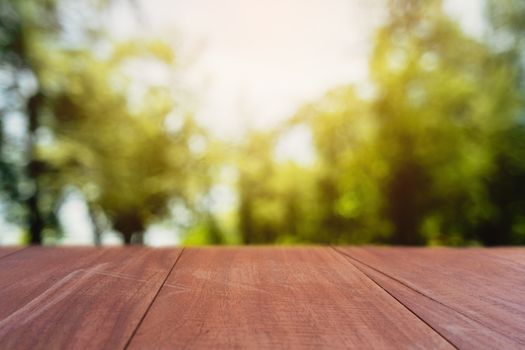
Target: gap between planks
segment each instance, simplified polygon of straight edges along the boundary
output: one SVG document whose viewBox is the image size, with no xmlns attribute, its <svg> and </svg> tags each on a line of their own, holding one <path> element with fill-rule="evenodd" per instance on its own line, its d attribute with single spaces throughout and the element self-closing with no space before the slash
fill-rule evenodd
<svg viewBox="0 0 525 350">
<path fill-rule="evenodd" d="M 467 255 L 463 254 L 466 250 L 461 251 L 450 249 L 435 250 L 431 255 L 422 253 L 422 249 L 411 250 L 416 254 L 411 264 L 401 257 L 409 251 L 397 248 L 349 249 L 342 247 L 336 247 L 339 251 L 361 267 L 370 278 L 375 280 L 405 303 L 412 309 L 450 339 L 460 348 L 509 348 L 523 349 L 525 341 L 520 325 L 525 315 L 522 300 L 519 296 L 519 290 L 523 291 L 525 280 L 518 278 L 523 272 L 524 254 L 514 254 L 512 258 L 513 262 L 508 259 L 497 259 L 501 250 L 469 249 Z M 421 269 L 430 270 L 435 269 L 445 286 L 440 283 L 425 282 L 421 275 Z M 512 305 L 512 309 L 505 308 L 503 304 L 492 300 L 506 296 L 502 301 Z M 427 261 L 430 255 L 438 259 L 433 263 Z M 435 267 L 438 262 L 449 264 L 442 267 Z M 505 284 L 499 287 L 494 287 L 498 282 Z M 508 283 L 509 276 L 513 283 Z"/>
<path fill-rule="evenodd" d="M 0 253 L 0 259 L 3 259 L 13 255 L 17 253 L 19 253 L 24 250 L 28 248 L 26 247 L 6 247 L 2 249 L 6 249 L 8 252 L 4 254 Z M 1 246 L 0 248 L 2 248 Z M 10 251 L 11 250 L 13 251 Z"/>
<path fill-rule="evenodd" d="M 425 324 L 437 334 L 454 348 L 459 349 L 454 343 L 443 334 L 426 321 L 421 317 L 414 311 L 404 303 L 392 294 L 385 288 L 377 282 L 366 273 L 359 265 L 354 263 L 352 260 L 354 260 L 374 270 L 388 278 L 392 279 L 402 284 L 406 287 L 411 289 L 420 294 L 442 305 L 442 303 L 433 299 L 406 285 L 400 281 L 389 275 L 363 262 L 341 251 L 333 246 L 329 247 L 338 254 L 342 256 L 346 261 L 352 265 L 371 281 L 375 284 L 386 293 L 394 300 L 401 305 L 406 309 L 418 319 Z"/>
<path fill-rule="evenodd" d="M 123 349 L 126 350 L 129 346 L 133 338 L 142 324 L 146 316 L 150 310 L 152 306 L 156 300 L 160 292 L 177 264 L 181 258 L 185 250 L 185 246 L 184 248 L 183 246 L 181 251 L 178 255 L 175 261 L 162 282 L 147 308 L 130 336 Z"/>
<path fill-rule="evenodd" d="M 247 252 L 248 248 L 232 249 L 230 252 L 210 249 L 201 252 L 190 249 L 184 253 L 184 257 L 174 268 L 164 285 L 168 286 L 172 281 L 177 279 L 185 283 L 191 283 L 195 290 L 187 288 L 185 296 L 174 293 L 161 291 L 130 343 L 129 348 L 142 348 L 147 344 L 152 345 L 151 341 L 158 341 L 157 346 L 162 343 L 166 347 L 196 345 L 195 339 L 203 336 L 199 344 L 209 346 L 240 344 L 263 347 L 287 342 L 296 346 L 312 347 L 313 341 L 324 346 L 337 344 L 338 341 L 344 341 L 346 345 L 353 344 L 367 344 L 359 335 L 327 341 L 326 337 L 341 336 L 324 323 L 317 320 L 318 313 L 324 316 L 325 321 L 333 319 L 349 329 L 348 325 L 354 325 L 363 320 L 370 325 L 372 331 L 364 334 L 374 335 L 381 339 L 386 338 L 393 344 L 402 344 L 414 334 L 420 337 L 426 343 L 454 349 L 454 346 L 431 327 L 395 299 L 373 280 L 350 262 L 347 258 L 327 247 L 318 247 L 311 251 L 302 249 L 287 249 L 273 252 L 267 249 L 257 249 Z M 250 326 L 244 327 L 244 333 L 249 334 L 251 340 L 246 341 L 242 336 L 228 334 L 222 343 L 217 343 L 217 337 L 224 338 L 224 334 L 232 331 L 232 327 L 223 327 L 234 324 L 235 318 L 220 318 L 219 322 L 211 322 L 218 317 L 209 317 L 209 309 L 200 305 L 195 312 L 188 311 L 188 305 L 203 298 L 216 297 L 212 292 L 217 282 L 221 283 L 220 288 L 225 290 L 225 302 L 215 308 L 215 314 L 222 314 L 224 306 L 237 305 L 238 296 L 246 293 L 246 287 L 250 287 L 248 291 L 258 294 L 254 302 L 241 302 L 238 310 L 247 320 L 260 319 L 259 304 L 270 305 L 267 310 L 272 312 L 276 320 L 283 318 L 290 319 L 290 315 L 301 316 L 276 328 L 271 317 L 264 319 L 263 326 L 258 329 L 261 336 L 256 339 L 251 337 L 256 329 Z M 350 322 L 341 318 L 341 313 L 334 305 L 344 306 L 343 302 L 357 302 L 372 292 L 373 305 L 383 305 L 383 309 L 370 306 L 364 308 L 362 313 L 356 313 L 353 308 L 349 313 L 358 315 Z M 385 311 L 384 307 L 400 316 L 400 320 L 413 322 L 412 326 L 417 331 L 407 337 L 407 333 L 402 331 L 404 327 L 398 327 L 397 331 L 390 331 L 382 338 L 383 333 L 375 331 L 382 330 L 392 317 L 381 318 Z M 326 302 L 314 303 L 304 309 L 303 303 L 318 300 L 335 279 L 341 279 L 344 285 L 360 287 L 352 298 L 352 288 L 344 291 L 339 288 L 332 294 L 328 295 L 333 303 L 325 315 Z M 297 303 L 291 302 L 294 295 L 287 297 L 288 291 L 282 292 L 288 280 L 301 286 L 313 283 L 316 276 L 323 282 L 324 287 L 302 289 L 295 297 L 300 297 Z M 210 272 L 213 276 L 206 276 L 206 281 L 212 281 L 211 286 L 196 282 L 192 272 L 196 267 Z M 190 334 L 184 333 L 184 329 L 176 326 L 178 334 L 166 331 L 181 322 L 189 330 L 192 325 L 186 325 L 189 313 L 198 330 Z M 278 293 L 267 295 L 261 291 L 251 287 L 254 278 L 257 282 L 253 286 L 269 282 L 271 288 L 276 287 Z M 176 304 L 185 312 L 173 312 L 177 317 L 165 313 L 166 306 Z M 225 260 L 228 264 L 218 271 L 216 262 Z M 277 331 L 275 339 L 266 339 L 268 331 Z M 225 276 L 240 283 L 223 283 Z M 237 272 L 233 277 L 229 275 L 232 267 Z M 201 253 L 214 259 L 201 259 Z M 303 318 L 309 328 L 297 321 Z M 247 270 L 239 270 L 239 266 L 245 266 L 248 262 Z M 251 272 L 252 279 L 246 277 L 244 272 Z M 306 270 L 310 280 L 301 275 Z M 284 296 L 273 301 L 276 294 Z M 277 267 L 276 275 L 270 274 Z M 329 275 L 325 280 L 324 275 L 326 271 Z M 279 264 L 273 268 L 271 262 Z M 290 257 L 299 260 L 288 261 Z M 293 314 L 294 311 L 299 311 L 298 315 Z M 241 283 L 243 288 L 237 290 Z M 228 257 L 228 253 L 236 258 Z M 206 324 L 207 319 L 213 320 Z M 300 266 L 294 263 L 300 261 Z M 310 316 L 315 321 L 310 322 Z M 180 335 L 184 336 L 181 341 Z"/>
</svg>

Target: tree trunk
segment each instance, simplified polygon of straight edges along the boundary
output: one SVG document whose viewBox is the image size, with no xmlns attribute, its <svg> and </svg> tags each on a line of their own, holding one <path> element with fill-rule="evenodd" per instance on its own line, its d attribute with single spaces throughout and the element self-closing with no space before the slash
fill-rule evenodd
<svg viewBox="0 0 525 350">
<path fill-rule="evenodd" d="M 42 245 L 42 232 L 44 227 L 44 223 L 38 206 L 38 191 L 36 188 L 34 194 L 28 199 L 26 203 L 28 211 L 28 219 L 30 238 L 30 243 L 36 245 Z"/>
<path fill-rule="evenodd" d="M 132 235 L 128 234 L 123 234 L 124 242 L 125 245 L 127 246 L 131 245 L 131 241 Z"/>
<path fill-rule="evenodd" d="M 99 220 L 97 218 L 97 214 L 93 207 L 93 205 L 89 203 L 87 203 L 89 212 L 89 216 L 90 216 L 93 227 L 93 232 L 94 236 L 93 238 L 94 242 L 93 242 L 95 246 L 101 246 L 102 244 L 102 231 L 99 224 Z"/>
<path fill-rule="evenodd" d="M 124 243 L 126 245 L 143 245 L 144 243 L 144 234 L 141 232 L 138 232 L 134 233 L 123 233 Z"/>
<path fill-rule="evenodd" d="M 33 184 L 33 192 L 26 202 L 28 213 L 28 222 L 30 237 L 30 243 L 39 245 L 42 244 L 42 233 L 45 224 L 39 205 L 40 190 L 39 187 L 39 178 L 41 174 L 41 165 L 35 158 L 35 135 L 39 125 L 38 120 L 38 116 L 43 97 L 41 93 L 37 93 L 28 100 L 27 109 L 29 119 L 28 134 L 28 141 L 27 148 L 29 161 L 27 168 L 27 175 L 29 179 Z"/>
<path fill-rule="evenodd" d="M 102 244 L 102 232 L 97 224 L 94 224 L 93 231 L 94 229 L 94 245 L 97 246 L 101 246 Z"/>
</svg>

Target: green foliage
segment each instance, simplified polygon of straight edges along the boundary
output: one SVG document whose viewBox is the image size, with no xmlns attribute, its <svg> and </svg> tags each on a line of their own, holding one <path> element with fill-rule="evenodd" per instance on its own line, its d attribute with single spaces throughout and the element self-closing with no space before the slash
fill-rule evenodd
<svg viewBox="0 0 525 350">
<path fill-rule="evenodd" d="M 156 43 L 154 52 L 135 50 L 137 46 L 132 43 L 116 46 L 115 53 L 118 59 L 112 56 L 106 61 L 96 59 L 86 52 L 69 54 L 55 58 L 62 63 L 50 63 L 51 67 L 60 67 L 59 71 L 50 73 L 46 86 L 49 86 L 50 110 L 55 118 L 49 126 L 57 135 L 54 145 L 43 150 L 44 156 L 60 174 L 61 184 L 73 184 L 84 192 L 91 206 L 109 219 L 113 228 L 122 233 L 127 243 L 135 233 L 140 236 L 151 222 L 169 214 L 169 202 L 181 198 L 190 208 L 207 181 L 205 156 L 205 149 L 196 154 L 191 150 L 190 143 L 197 137 L 205 139 L 207 135 L 188 117 L 174 115 L 177 108 L 168 88 L 152 87 L 145 90 L 140 101 L 128 101 L 123 94 L 112 86 L 112 82 L 125 81 L 118 68 L 129 59 L 137 59 L 137 54 L 160 55 L 160 59 L 171 62 L 173 58 L 166 56 L 167 48 L 163 49 Z M 178 118 L 179 129 L 170 131 L 166 128 L 167 118 Z M 123 47 L 132 48 L 125 59 Z"/>
<path fill-rule="evenodd" d="M 419 5 L 409 9 L 409 14 L 401 14 L 380 31 L 371 64 L 379 95 L 374 103 L 378 120 L 378 147 L 380 154 L 386 155 L 389 166 L 389 177 L 386 183 L 385 216 L 394 224 L 393 242 L 407 244 L 424 243 L 427 239 L 421 231 L 422 224 L 433 231 L 424 233 L 443 243 L 451 243 L 448 236 L 455 237 L 459 232 L 465 241 L 471 238 L 464 233 L 491 214 L 491 205 L 487 197 L 485 180 L 494 170 L 494 161 L 499 135 L 510 126 L 517 107 L 517 96 L 512 93 L 513 70 L 482 44 L 464 35 L 439 9 L 439 2 L 435 1 L 426 6 Z M 431 219 L 433 225 L 424 222 Z"/>
<path fill-rule="evenodd" d="M 244 244 L 274 243 L 273 242 L 309 241 L 315 233 L 311 232 L 311 221 L 315 218 L 309 218 L 308 214 L 313 212 L 313 194 L 310 190 L 312 178 L 310 171 L 302 168 L 293 163 L 275 164 L 272 159 L 268 157 L 267 150 L 258 148 L 257 152 L 266 152 L 266 158 L 259 158 L 253 149 L 246 154 L 241 166 L 238 182 L 239 200 L 239 230 Z"/>
<path fill-rule="evenodd" d="M 35 2 L 26 0 L 17 1 L 1 0 L 0 5 L 0 70 L 3 76 L 7 78 L 0 88 L 0 93 L 7 103 L 2 106 L 2 119 L 6 116 L 23 116 L 24 120 L 18 122 L 25 124 L 26 134 L 13 140 L 2 131 L 0 154 L 1 173 L 0 182 L 8 204 L 8 217 L 17 224 L 26 223 L 31 243 L 41 243 L 43 231 L 56 232 L 57 222 L 53 205 L 53 197 L 57 196 L 53 188 L 48 188 L 40 183 L 41 174 L 46 171 L 46 164 L 35 157 L 35 147 L 40 116 L 45 99 L 44 95 L 39 90 L 37 73 L 38 67 L 33 48 L 39 45 L 50 43 L 61 29 L 56 15 L 56 3 L 52 1 Z"/>
<path fill-rule="evenodd" d="M 141 242 L 144 231 L 155 222 L 171 219 L 177 222 L 186 244 L 319 244 L 493 245 L 525 243 L 525 162 L 525 41 L 525 8 L 520 0 L 487 1 L 487 18 L 490 29 L 484 41 L 470 37 L 442 11 L 442 1 L 390 0 L 389 14 L 383 26 L 377 31 L 370 59 L 372 97 L 362 98 L 358 86 L 342 86 L 300 109 L 288 123 L 272 131 L 249 132 L 238 145 L 212 139 L 187 111 L 185 103 L 169 85 L 141 80 L 138 67 L 148 67 L 167 76 L 178 68 L 178 58 L 167 44 L 156 39 L 138 37 L 118 42 L 95 24 L 79 24 L 79 42 L 71 42 L 64 31 L 60 7 L 72 0 L 0 0 L 0 75 L 6 80 L 0 86 L 2 115 L 20 117 L 24 135 L 15 137 L 5 132 L 5 118 L 0 119 L 0 199 L 9 209 L 9 219 L 26 228 L 30 241 L 36 244 L 61 234 L 56 214 L 71 187 L 83 193 L 97 234 L 112 229 L 121 232 L 126 243 Z M 286 133 L 300 124 L 311 132 L 315 151 L 314 164 L 301 164 L 280 159 L 276 146 Z M 216 186 L 230 186 L 237 198 L 236 206 L 220 212 L 214 211 L 212 194 Z M 86 2 L 94 14 L 102 14 L 111 3 L 107 1 Z M 232 170 L 226 182 L 220 175 L 225 168 Z"/>
<path fill-rule="evenodd" d="M 514 87 L 520 84 L 512 55 L 499 53 L 491 46 L 468 36 L 443 12 L 441 2 L 436 0 L 425 2 L 406 0 L 390 1 L 390 18 L 378 32 L 370 62 L 370 67 L 375 94 L 372 99 L 361 99 L 352 86 L 336 89 L 317 102 L 302 108 L 293 120 L 308 125 L 313 133 L 318 162 L 311 169 L 277 162 L 273 156 L 274 145 L 280 134 L 250 135 L 244 157 L 239 160 L 239 227 L 245 243 L 295 242 L 408 244 L 412 245 L 512 244 L 523 243 L 524 193 L 515 186 L 523 181 L 523 123 L 519 116 L 524 96 Z M 513 17 L 510 30 L 517 31 L 518 20 Z"/>
<path fill-rule="evenodd" d="M 174 69 L 175 57 L 170 47 L 158 40 L 138 39 L 125 42 L 113 42 L 101 36 L 72 48 L 62 42 L 59 28 L 49 28 L 39 24 L 40 19 L 48 16 L 37 2 L 23 1 L 17 6 L 9 6 L 10 11 L 15 11 L 13 27 L 32 24 L 23 28 L 23 50 L 14 46 L 5 48 L 7 54 L 16 54 L 19 59 L 37 80 L 38 90 L 28 101 L 28 107 L 24 112 L 30 121 L 28 132 L 29 168 L 28 177 L 36 188 L 29 196 L 27 209 L 31 235 L 55 235 L 46 228 L 51 226 L 51 221 L 42 217 L 46 213 L 56 213 L 65 189 L 72 186 L 83 192 L 98 233 L 103 229 L 112 228 L 122 233 L 126 242 L 141 241 L 142 234 L 150 223 L 168 216 L 171 201 L 181 200 L 190 208 L 195 208 L 198 196 L 205 192 L 208 181 L 206 154 L 206 133 L 192 121 L 191 116 L 184 116 L 183 108 L 178 106 L 172 90 L 167 87 L 132 81 L 134 77 L 125 71 L 129 64 L 141 60 L 168 73 Z M 110 54 L 98 55 L 90 49 L 105 42 L 112 45 Z M 191 143 L 197 138 L 204 140 L 204 148 L 197 151 L 191 149 Z M 168 118 L 179 126 L 175 131 L 166 128 Z M 2 178 L 6 183 L 10 180 L 11 172 L 3 171 Z M 53 3 L 53 7 L 48 9 L 55 15 L 57 3 Z M 36 227 L 31 221 L 31 216 L 40 221 Z M 47 135 L 45 142 L 39 142 L 39 135 Z M 139 88 L 139 94 L 132 94 L 132 87 Z M 110 227 L 99 227 L 108 221 Z"/>
</svg>

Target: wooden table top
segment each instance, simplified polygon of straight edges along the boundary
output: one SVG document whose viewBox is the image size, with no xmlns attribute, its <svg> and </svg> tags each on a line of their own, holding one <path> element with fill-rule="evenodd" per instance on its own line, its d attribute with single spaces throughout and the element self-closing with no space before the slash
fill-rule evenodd
<svg viewBox="0 0 525 350">
<path fill-rule="evenodd" d="M 525 348 L 525 248 L 501 248 L 497 249 L 306 247 L 248 247 L 155 249 L 139 247 L 121 248 L 30 248 L 0 248 L 0 349 L 101 349 L 256 348 L 317 349 L 322 348 L 391 349 L 502 349 Z"/>
</svg>

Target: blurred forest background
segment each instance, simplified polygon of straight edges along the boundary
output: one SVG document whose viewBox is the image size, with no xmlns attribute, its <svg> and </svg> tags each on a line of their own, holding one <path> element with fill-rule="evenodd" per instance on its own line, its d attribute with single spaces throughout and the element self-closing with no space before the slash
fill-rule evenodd
<svg viewBox="0 0 525 350">
<path fill-rule="evenodd" d="M 185 69 L 172 45 L 149 35 L 117 41 L 106 24 L 112 21 L 112 0 L 0 0 L 0 226 L 1 243 L 61 244 L 68 233 L 60 214 L 69 197 L 82 202 L 89 219 L 89 242 L 98 245 L 109 241 L 142 244 L 148 231 L 157 224 L 169 229 L 184 244 L 310 244 L 498 245 L 525 244 L 525 2 L 521 0 L 485 0 L 484 5 L 484 34 L 479 38 L 469 35 L 445 12 L 441 0 L 393 0 L 381 2 L 386 16 L 374 33 L 369 59 L 370 93 L 363 94 L 351 83 L 335 86 L 318 99 L 303 105 L 276 127 L 247 130 L 242 137 L 230 140 L 216 137 L 210 129 L 195 118 L 189 98 L 175 73 Z M 298 128 L 311 134 L 312 162 L 306 163 L 279 159 L 279 145 L 283 137 Z M 165 83 L 153 83 L 141 77 L 150 74 L 161 75 Z M 234 198 L 228 210 L 215 210 L 226 197 Z M 75 15 L 66 9 L 75 2 Z"/>
</svg>

